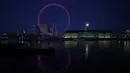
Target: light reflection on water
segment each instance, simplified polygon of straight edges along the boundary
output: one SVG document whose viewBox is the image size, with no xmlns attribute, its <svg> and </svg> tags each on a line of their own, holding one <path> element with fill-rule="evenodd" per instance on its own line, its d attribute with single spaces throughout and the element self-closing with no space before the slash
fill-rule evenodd
<svg viewBox="0 0 130 73">
<path fill-rule="evenodd" d="M 112 69 L 117 72 L 124 71 L 124 72 L 126 71 L 127 72 L 128 70 L 124 68 L 130 68 L 126 66 L 129 66 L 130 64 L 129 59 L 130 53 L 129 55 L 130 49 L 130 41 L 120 41 L 120 43 L 116 43 L 119 41 L 92 41 L 86 42 L 88 41 L 82 41 L 79 45 L 75 45 L 77 48 L 71 49 L 71 54 L 73 55 L 71 55 L 73 59 L 72 58 L 73 67 L 70 71 L 70 72 L 74 72 L 78 73 L 77 70 L 72 69 L 76 67 L 76 66 L 80 66 L 77 68 L 81 71 L 78 72 L 86 71 L 87 72 L 91 70 L 92 69 L 93 69 L 92 72 L 101 71 L 103 71 L 98 68 L 101 68 L 107 71 L 112 71 Z M 76 52 L 74 56 L 72 53 L 72 51 L 74 52 L 78 50 L 76 49 L 79 49 L 77 54 Z M 85 51 L 84 52 L 84 57 L 82 56 L 83 52 L 81 54 L 81 51 Z M 113 67 L 119 68 L 117 69 L 119 69 L 121 70 L 117 70 Z M 122 65 L 125 66 L 125 67 L 120 66 Z M 107 67 L 110 66 L 111 66 L 111 68 Z M 70 47 L 72 48 L 72 46 Z M 84 66 L 85 65 L 87 66 Z"/>
<path fill-rule="evenodd" d="M 87 59 L 88 55 L 88 48 L 89 48 L 88 44 L 86 44 L 85 49 L 85 56 Z"/>
<path fill-rule="evenodd" d="M 27 69 L 30 70 L 29 72 L 31 72 L 33 70 L 40 70 L 36 73 L 40 72 L 47 73 L 82 73 L 86 72 L 85 73 L 90 71 L 90 73 L 95 72 L 112 72 L 112 70 L 116 71 L 116 72 L 120 72 L 122 71 L 118 71 L 121 70 L 128 72 L 127 68 L 129 68 L 130 67 L 126 67 L 130 65 L 129 54 L 126 54 L 127 53 L 129 53 L 130 49 L 130 42 L 128 41 L 122 42 L 121 40 L 120 44 L 118 43 L 118 44 L 114 42 L 108 41 L 88 41 L 75 42 L 73 41 L 74 42 L 69 41 L 68 43 L 67 41 L 65 47 L 56 48 L 55 50 L 56 50 L 55 56 L 52 57 L 42 56 L 40 66 L 38 65 L 37 64 L 36 58 L 29 58 L 16 59 L 12 59 L 12 58 L 4 60 L 2 59 L 0 60 L 1 62 L 1 66 L 9 66 L 5 69 L 11 68 L 11 70 L 14 66 L 15 70 L 17 68 L 22 68 L 17 70 L 20 70 L 18 71 L 19 73 L 22 69 L 25 73 Z M 126 55 L 124 57 L 124 51 L 125 53 Z M 36 69 L 40 67 L 42 69 Z M 117 69 L 114 68 L 118 68 L 118 70 L 117 70 Z M 118 42 L 120 41 L 116 41 Z M 24 67 L 25 65 L 26 67 Z M 4 68 L 6 67 L 2 67 Z M 27 68 L 25 69 L 23 68 Z M 124 70 L 123 69 L 125 69 L 125 71 Z M 70 43 L 72 44 L 69 44 Z M 4 62 L 6 63 L 3 63 Z M 124 66 L 121 66 L 122 65 Z M 44 71 L 41 71 L 42 70 Z"/>
<path fill-rule="evenodd" d="M 124 41 L 124 48 L 125 50 L 129 50 L 130 52 L 130 41 Z"/>
</svg>

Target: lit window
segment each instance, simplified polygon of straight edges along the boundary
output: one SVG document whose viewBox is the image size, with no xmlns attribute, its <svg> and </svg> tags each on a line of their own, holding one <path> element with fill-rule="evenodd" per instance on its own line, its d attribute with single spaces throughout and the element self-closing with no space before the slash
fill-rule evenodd
<svg viewBox="0 0 130 73">
<path fill-rule="evenodd" d="M 99 36 L 99 38 L 104 38 L 104 36 Z"/>
<path fill-rule="evenodd" d="M 110 38 L 110 36 L 105 36 L 105 38 Z"/>
<path fill-rule="evenodd" d="M 77 36 L 71 36 L 71 38 L 77 38 Z"/>
<path fill-rule="evenodd" d="M 70 36 L 64 36 L 64 38 L 70 38 Z"/>
</svg>

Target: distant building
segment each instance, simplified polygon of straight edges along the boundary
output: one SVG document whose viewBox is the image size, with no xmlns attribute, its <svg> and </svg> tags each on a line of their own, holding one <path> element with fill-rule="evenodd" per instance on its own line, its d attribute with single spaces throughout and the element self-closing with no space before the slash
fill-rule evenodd
<svg viewBox="0 0 130 73">
<path fill-rule="evenodd" d="M 1 38 L 0 43 L 1 44 L 7 44 L 8 42 L 8 34 L 6 33 L 2 33 L 4 34 L 0 34 L 0 40 Z"/>
<path fill-rule="evenodd" d="M 112 37 L 112 31 L 106 30 L 86 30 L 88 31 L 82 30 L 67 30 L 69 31 L 65 31 L 64 34 L 64 38 L 80 38 L 84 37 L 89 38 L 108 38 Z"/>
<path fill-rule="evenodd" d="M 33 33 L 36 34 L 42 34 L 51 35 L 55 35 L 53 36 L 57 35 L 57 33 L 54 25 L 51 27 L 48 23 L 44 23 L 39 25 L 33 26 Z"/>
<path fill-rule="evenodd" d="M 56 28 L 54 24 L 51 28 L 52 35 L 55 36 L 57 35 Z"/>
<path fill-rule="evenodd" d="M 126 30 L 125 32 L 130 34 L 130 29 Z"/>
<path fill-rule="evenodd" d="M 40 24 L 39 26 L 41 33 L 48 34 L 51 32 L 50 25 L 47 23 L 42 23 L 44 24 Z"/>
<path fill-rule="evenodd" d="M 129 39 L 130 35 L 130 30 L 126 30 L 125 33 L 126 37 L 128 37 Z"/>
<path fill-rule="evenodd" d="M 25 34 L 26 33 L 24 29 L 21 29 L 20 34 Z"/>
<path fill-rule="evenodd" d="M 120 33 L 118 37 L 126 38 L 130 38 L 130 30 L 127 30 L 122 33 Z"/>
<path fill-rule="evenodd" d="M 64 38 L 111 38 L 112 36 L 112 31 L 106 30 L 67 30 L 69 31 L 65 31 L 64 34 Z M 65 41 L 65 46 L 68 47 L 77 47 L 78 45 L 82 46 L 86 46 L 86 44 L 90 45 L 94 44 L 94 41 L 89 41 L 89 42 L 81 40 L 79 41 Z M 99 43 L 98 41 L 99 45 L 103 45 L 111 43 L 108 41 L 99 41 Z"/>
</svg>

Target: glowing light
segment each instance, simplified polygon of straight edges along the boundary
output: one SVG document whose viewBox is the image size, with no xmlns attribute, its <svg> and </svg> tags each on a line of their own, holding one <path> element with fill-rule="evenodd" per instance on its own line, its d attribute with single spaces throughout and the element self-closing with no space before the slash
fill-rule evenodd
<svg viewBox="0 0 130 73">
<path fill-rule="evenodd" d="M 72 38 L 69 36 L 64 36 L 64 38 Z"/>
<path fill-rule="evenodd" d="M 86 44 L 85 49 L 86 47 L 85 52 L 86 59 L 88 56 L 88 44 Z"/>
<path fill-rule="evenodd" d="M 87 22 L 85 23 L 85 27 L 89 27 L 90 24 Z"/>
<path fill-rule="evenodd" d="M 78 36 L 64 36 L 64 38 L 78 38 Z"/>
<path fill-rule="evenodd" d="M 87 27 L 90 25 L 87 23 L 86 26 Z"/>
</svg>

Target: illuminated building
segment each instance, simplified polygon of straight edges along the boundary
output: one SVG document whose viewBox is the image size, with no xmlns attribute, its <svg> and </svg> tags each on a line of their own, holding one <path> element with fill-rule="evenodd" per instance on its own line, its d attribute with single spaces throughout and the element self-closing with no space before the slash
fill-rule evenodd
<svg viewBox="0 0 130 73">
<path fill-rule="evenodd" d="M 78 32 L 70 31 L 66 31 L 64 34 L 64 38 L 78 38 Z"/>
<path fill-rule="evenodd" d="M 111 31 L 101 30 L 67 30 L 69 31 L 65 31 L 64 34 L 64 38 L 111 38 L 112 36 L 112 32 Z M 78 43 L 81 44 L 81 43 L 84 44 L 86 43 L 90 45 L 95 42 L 89 41 L 90 42 L 84 41 L 77 42 L 75 41 L 65 41 L 65 45 L 66 45 L 70 47 L 70 44 L 72 47 L 72 45 L 76 47 L 77 46 L 79 45 L 77 45 Z M 103 41 L 104 42 L 100 41 L 102 42 L 99 41 L 99 44 L 105 43 L 106 45 L 106 40 L 105 42 Z M 109 43 L 108 41 L 107 43 Z"/>
<path fill-rule="evenodd" d="M 0 43 L 5 44 L 9 43 L 8 42 L 8 34 L 7 33 L 3 33 L 2 35 L 1 33 L 0 39 L 1 39 Z"/>
<path fill-rule="evenodd" d="M 81 37 L 86 38 L 111 38 L 112 36 L 112 32 L 111 31 L 101 30 L 86 30 L 88 31 L 82 30 L 67 30 L 69 31 L 65 31 L 64 34 L 64 38 L 83 38 Z"/>
</svg>

